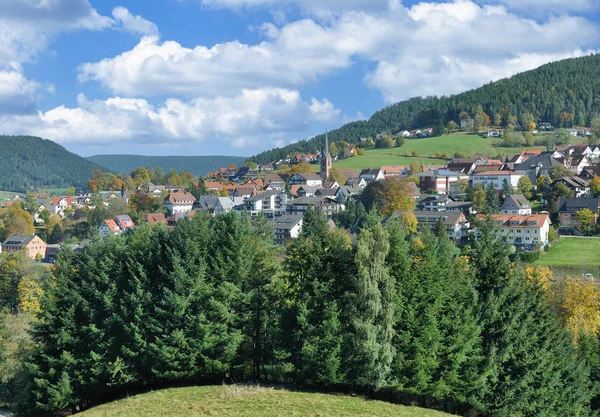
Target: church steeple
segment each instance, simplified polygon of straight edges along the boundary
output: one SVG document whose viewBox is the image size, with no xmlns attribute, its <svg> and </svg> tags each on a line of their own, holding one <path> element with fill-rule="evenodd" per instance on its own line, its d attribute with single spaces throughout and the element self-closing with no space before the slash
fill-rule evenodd
<svg viewBox="0 0 600 417">
<path fill-rule="evenodd" d="M 325 146 L 322 153 L 321 164 L 321 176 L 323 180 L 329 179 L 332 164 L 332 160 L 329 149 L 328 137 L 328 133 L 326 131 L 325 140 Z"/>
</svg>

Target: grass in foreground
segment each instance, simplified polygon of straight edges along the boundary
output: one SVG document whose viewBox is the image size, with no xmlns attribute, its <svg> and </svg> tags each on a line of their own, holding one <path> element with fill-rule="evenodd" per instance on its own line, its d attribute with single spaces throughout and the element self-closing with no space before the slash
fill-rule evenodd
<svg viewBox="0 0 600 417">
<path fill-rule="evenodd" d="M 409 407 L 370 400 L 358 397 L 289 391 L 269 388 L 241 386 L 211 386 L 168 389 L 135 396 L 97 407 L 80 414 L 83 417 L 139 417 L 146 416 L 163 417 L 180 416 L 195 417 L 206 416 L 241 417 L 268 416 L 272 417 L 303 416 L 335 417 L 342 416 L 353 417 L 357 416 L 422 417 L 449 417 L 451 414 L 415 407 Z"/>
</svg>

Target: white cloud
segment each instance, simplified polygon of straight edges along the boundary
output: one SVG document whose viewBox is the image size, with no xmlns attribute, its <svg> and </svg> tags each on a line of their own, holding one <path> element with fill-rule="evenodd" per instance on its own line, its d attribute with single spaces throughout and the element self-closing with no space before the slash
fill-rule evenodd
<svg viewBox="0 0 600 417">
<path fill-rule="evenodd" d="M 22 68 L 21 64 L 33 61 L 39 53 L 45 51 L 53 38 L 59 33 L 82 29 L 89 30 L 101 30 L 110 27 L 113 23 L 112 19 L 100 15 L 90 4 L 87 0 L 0 0 L 0 114 L 29 113 L 35 111 L 40 96 L 39 92 L 41 85 L 35 81 L 27 79 Z M 53 92 L 53 86 L 46 86 L 46 91 Z"/>
<path fill-rule="evenodd" d="M 387 102 L 417 95 L 454 93 L 560 58 L 580 55 L 582 50 L 587 50 L 600 39 L 600 32 L 597 25 L 581 17 L 566 16 L 554 17 L 541 23 L 512 14 L 503 6 L 480 6 L 469 0 L 457 0 L 450 3 L 420 3 L 408 9 L 395 1 L 390 2 L 385 13 L 368 13 L 361 11 L 345 11 L 324 24 L 308 18 L 277 26 L 268 22 L 262 26 L 263 42 L 251 45 L 236 41 L 210 46 L 199 45 L 191 49 L 172 41 L 160 42 L 157 36 L 144 37 L 136 47 L 115 57 L 92 63 L 85 63 L 80 68 L 79 81 L 97 81 L 115 93 L 134 96 L 177 95 L 212 97 L 223 95 L 230 96 L 245 88 L 253 89 L 276 86 L 290 88 L 316 82 L 321 76 L 334 74 L 351 66 L 358 60 L 374 61 L 376 69 L 365 77 L 368 85 L 380 89 Z M 272 0 L 206 0 L 206 4 L 229 6 L 249 6 L 283 3 Z"/>
<path fill-rule="evenodd" d="M 226 8 L 236 10 L 263 7 L 278 10 L 294 7 L 317 16 L 325 17 L 342 12 L 352 10 L 359 11 L 380 11 L 386 9 L 389 3 L 397 4 L 400 0 L 198 0 L 202 6 L 213 8 Z"/>
<path fill-rule="evenodd" d="M 597 0 L 496 0 L 495 3 L 499 2 L 514 10 L 525 11 L 538 15 L 545 13 L 549 13 L 554 14 L 568 12 L 583 12 L 595 9 L 597 9 L 599 5 Z M 491 0 L 480 0 L 481 3 L 491 3 Z"/>
<path fill-rule="evenodd" d="M 38 85 L 36 82 L 28 80 L 23 74 L 20 66 L 16 64 L 6 66 L 4 70 L 0 70 L 0 114 L 15 114 L 30 113 L 35 110 L 37 103 L 37 95 Z"/>
<path fill-rule="evenodd" d="M 102 142 L 107 146 L 125 141 L 137 143 L 174 143 L 194 141 L 222 140 L 235 147 L 254 147 L 269 146 L 276 137 L 303 131 L 314 123 L 335 119 L 340 114 L 327 99 L 320 101 L 313 98 L 310 103 L 304 102 L 297 90 L 273 89 L 244 90 L 233 98 L 197 99 L 188 102 L 170 98 L 157 107 L 143 99 L 123 98 L 117 97 L 106 100 L 88 100 L 82 93 L 78 98 L 78 108 L 60 107 L 34 115 L 18 116 L 0 116 L 0 131 L 15 134 L 29 133 L 51 139 L 63 144 L 90 144 Z"/>
<path fill-rule="evenodd" d="M 158 29 L 155 24 L 138 15 L 134 16 L 124 7 L 119 6 L 113 9 L 112 13 L 113 17 L 123 28 L 126 31 L 133 34 L 142 36 L 147 35 L 158 35 Z"/>
</svg>

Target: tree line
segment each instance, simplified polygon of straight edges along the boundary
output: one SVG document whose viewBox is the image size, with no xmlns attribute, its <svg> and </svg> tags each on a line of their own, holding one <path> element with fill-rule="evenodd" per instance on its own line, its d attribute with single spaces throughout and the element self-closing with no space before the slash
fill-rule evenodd
<svg viewBox="0 0 600 417">
<path fill-rule="evenodd" d="M 398 132 L 405 129 L 429 127 L 436 128 L 447 126 L 452 121 L 457 128 L 461 118 L 468 118 L 471 125 L 493 124 L 500 126 L 518 125 L 524 130 L 530 129 L 531 123 L 547 122 L 556 127 L 590 126 L 593 119 L 598 116 L 600 109 L 600 56 L 596 54 L 578 58 L 569 59 L 544 65 L 536 69 L 518 74 L 512 77 L 487 84 L 479 88 L 455 95 L 438 97 L 418 97 L 397 103 L 376 112 L 369 119 L 349 123 L 328 133 L 331 141 L 343 140 L 355 144 L 361 138 L 373 137 L 385 131 Z M 285 158 L 289 154 L 318 151 L 322 148 L 325 134 L 313 138 L 261 153 L 251 159 L 256 162 L 265 163 Z"/>
<path fill-rule="evenodd" d="M 179 222 L 172 232 L 161 226 L 142 226 L 127 235 L 98 240 L 79 253 L 63 248 L 40 302 L 39 315 L 33 323 L 32 342 L 21 369 L 9 385 L 18 415 L 51 415 L 58 412 L 83 410 L 128 391 L 184 383 L 213 383 L 254 380 L 320 389 L 343 388 L 365 392 L 387 389 L 412 399 L 428 399 L 447 411 L 500 416 L 584 416 L 592 413 L 598 373 L 598 348 L 593 332 L 579 334 L 577 345 L 550 302 L 546 282 L 528 273 L 520 264 L 511 262 L 509 250 L 495 235 L 492 224 L 481 224 L 477 238 L 462 253 L 449 241 L 442 227 L 432 232 L 407 231 L 401 221 L 382 222 L 374 209 L 363 214 L 355 235 L 329 226 L 327 217 L 319 211 L 306 212 L 301 236 L 283 249 L 272 246 L 272 225 L 263 217 L 252 219 L 232 213 L 213 217 L 199 213 L 194 219 Z"/>
</svg>

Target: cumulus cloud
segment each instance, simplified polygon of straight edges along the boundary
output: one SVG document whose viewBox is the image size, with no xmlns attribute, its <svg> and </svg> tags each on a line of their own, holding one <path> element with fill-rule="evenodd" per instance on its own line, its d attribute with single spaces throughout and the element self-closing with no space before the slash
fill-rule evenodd
<svg viewBox="0 0 600 417">
<path fill-rule="evenodd" d="M 252 147 L 269 146 L 273 139 L 285 134 L 302 131 L 314 123 L 335 119 L 340 114 L 328 100 L 312 99 L 310 103 L 305 102 L 298 91 L 285 89 L 269 88 L 271 89 L 243 90 L 233 98 L 196 99 L 188 101 L 169 99 L 156 106 L 143 99 L 114 97 L 106 100 L 90 100 L 80 93 L 77 108 L 58 107 L 35 115 L 0 116 L 0 130 L 14 134 L 26 133 L 38 135 L 65 144 L 87 144 L 101 141 L 108 145 L 112 142 L 130 141 L 136 143 L 161 143 L 166 140 L 173 143 L 190 141 L 223 140 L 235 147 L 248 146 Z"/>
<path fill-rule="evenodd" d="M 16 63 L 11 65 L 6 66 L 4 70 L 0 70 L 0 114 L 15 114 L 30 113 L 34 111 L 37 105 L 37 97 L 38 85 L 36 82 L 29 80 L 23 75 L 22 70 Z"/>
<path fill-rule="evenodd" d="M 510 8 L 515 10 L 531 12 L 537 15 L 545 13 L 552 13 L 552 14 L 568 12 L 582 12 L 597 9 L 599 6 L 597 0 L 517 0 L 497 0 L 496 2 L 503 4 Z M 491 0 L 481 0 L 480 3 L 491 3 Z"/>
<path fill-rule="evenodd" d="M 306 18 L 279 26 L 267 22 L 261 27 L 265 41 L 250 45 L 235 41 L 211 46 L 199 45 L 192 49 L 171 41 L 161 42 L 157 36 L 145 36 L 136 47 L 117 56 L 80 66 L 79 77 L 80 81 L 97 81 L 116 94 L 147 96 L 170 94 L 201 96 L 231 95 L 243 88 L 258 88 L 274 85 L 293 89 L 349 67 L 359 60 L 375 62 L 375 70 L 365 76 L 368 85 L 380 89 L 387 102 L 417 95 L 454 93 L 560 58 L 580 55 L 600 39 L 599 26 L 581 17 L 567 16 L 553 17 L 541 23 L 512 14 L 503 6 L 479 5 L 469 0 L 457 0 L 450 3 L 420 3 L 408 8 L 395 1 L 389 3 L 386 13 L 372 14 L 362 11 L 347 11 L 325 23 Z M 244 6 L 281 3 L 267 0 L 218 0 L 215 4 Z"/>
<path fill-rule="evenodd" d="M 148 35 L 158 35 L 158 28 L 154 23 L 149 21 L 138 15 L 134 16 L 124 7 L 119 6 L 113 9 L 112 14 L 116 22 L 126 31 L 132 34 L 141 36 Z"/>
<path fill-rule="evenodd" d="M 59 33 L 81 29 L 92 30 L 100 30 L 108 28 L 114 25 L 112 19 L 100 15 L 90 4 L 87 0 L 0 0 L 0 114 L 29 113 L 35 111 L 40 96 L 39 92 L 40 84 L 27 78 L 20 64 L 33 61 L 39 53 L 45 51 L 53 38 Z M 47 90 L 52 91 L 51 85 Z"/>
</svg>

